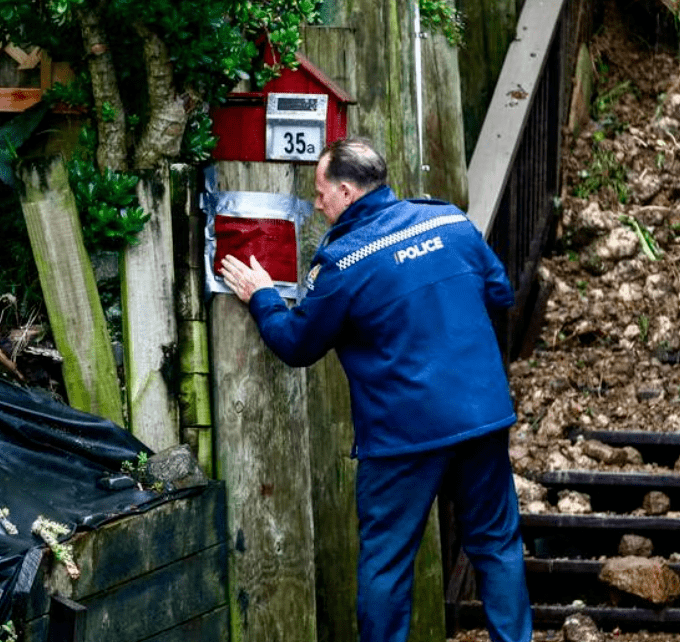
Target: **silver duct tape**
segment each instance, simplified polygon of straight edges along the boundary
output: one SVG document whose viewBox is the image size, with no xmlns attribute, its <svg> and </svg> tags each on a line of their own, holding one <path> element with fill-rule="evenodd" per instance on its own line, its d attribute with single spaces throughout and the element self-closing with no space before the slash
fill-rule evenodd
<svg viewBox="0 0 680 642">
<path fill-rule="evenodd" d="M 233 293 L 219 274 L 215 274 L 213 267 L 217 248 L 217 242 L 215 232 L 215 220 L 217 216 L 224 215 L 232 217 L 259 219 L 276 219 L 294 222 L 295 231 L 298 272 L 300 268 L 299 235 L 301 225 L 313 212 L 313 204 L 291 195 L 263 192 L 225 192 L 216 190 L 216 177 L 214 168 L 210 167 L 205 170 L 205 190 L 199 195 L 199 206 L 206 215 L 204 256 L 205 276 L 205 294 L 207 298 L 216 293 Z M 282 297 L 299 301 L 304 290 L 298 283 L 275 281 L 274 286 Z"/>
</svg>

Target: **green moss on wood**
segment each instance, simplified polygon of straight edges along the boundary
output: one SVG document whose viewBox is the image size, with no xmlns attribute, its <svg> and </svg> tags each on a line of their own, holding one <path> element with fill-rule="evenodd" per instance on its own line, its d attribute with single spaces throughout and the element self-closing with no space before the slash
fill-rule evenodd
<svg viewBox="0 0 680 642">
<path fill-rule="evenodd" d="M 60 156 L 46 159 L 36 159 L 22 165 L 21 176 L 24 187 L 21 201 L 55 342 L 64 359 L 63 374 L 69 402 L 75 408 L 108 418 L 119 424 L 123 423 L 122 403 L 111 343 L 91 264 L 83 243 L 82 233 L 73 195 L 70 190 L 66 171 Z"/>
</svg>

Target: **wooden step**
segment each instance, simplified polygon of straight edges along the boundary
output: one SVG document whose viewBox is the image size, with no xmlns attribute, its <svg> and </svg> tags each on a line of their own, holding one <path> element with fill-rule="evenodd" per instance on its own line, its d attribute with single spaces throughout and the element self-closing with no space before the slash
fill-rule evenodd
<svg viewBox="0 0 680 642">
<path fill-rule="evenodd" d="M 527 583 L 532 604 L 552 603 L 558 605 L 571 605 L 578 599 L 589 605 L 611 604 L 621 608 L 649 608 L 649 603 L 639 597 L 622 592 L 599 580 L 599 575 L 605 562 L 594 560 L 558 559 L 544 559 L 528 557 L 526 561 Z M 676 573 L 680 572 L 680 564 L 674 563 L 668 565 Z"/>
<path fill-rule="evenodd" d="M 637 631 L 643 629 L 650 631 L 680 632 L 680 608 L 669 607 L 661 608 L 653 608 L 602 606 L 545 605 L 532 605 L 535 629 L 543 630 L 560 629 L 568 616 L 574 613 L 583 613 L 591 617 L 604 631 L 611 631 L 618 628 L 622 631 Z M 485 622 L 481 602 L 475 601 L 463 601 L 456 604 L 447 604 L 447 617 L 461 629 L 484 628 Z"/>
<path fill-rule="evenodd" d="M 660 491 L 666 494 L 671 501 L 671 510 L 680 510 L 680 474 L 652 474 L 639 472 L 627 473 L 565 470 L 544 473 L 537 477 L 537 481 L 550 489 L 548 500 L 554 505 L 557 501 L 557 495 L 560 490 L 568 489 L 588 494 L 591 500 L 591 506 L 594 512 L 604 512 L 627 513 L 642 507 L 645 495 L 651 491 Z"/>
<path fill-rule="evenodd" d="M 637 534 L 651 539 L 654 545 L 654 554 L 668 558 L 673 552 L 680 552 L 680 519 L 665 517 L 636 517 L 620 515 L 598 514 L 579 515 L 563 514 L 522 514 L 521 519 L 523 537 L 530 554 L 535 557 L 552 558 L 596 559 L 602 556 L 612 557 L 618 555 L 618 547 L 621 537 L 625 534 Z"/>
<path fill-rule="evenodd" d="M 638 431 L 598 430 L 588 430 L 580 428 L 573 428 L 568 435 L 573 442 L 580 436 L 589 440 L 596 440 L 615 447 L 633 446 L 640 452 L 645 463 L 655 463 L 672 468 L 680 456 L 680 434 Z"/>
</svg>

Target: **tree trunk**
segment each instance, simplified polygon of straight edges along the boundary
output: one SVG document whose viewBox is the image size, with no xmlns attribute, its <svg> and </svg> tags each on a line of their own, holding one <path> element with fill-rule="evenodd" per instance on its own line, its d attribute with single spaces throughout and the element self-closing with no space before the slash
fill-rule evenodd
<svg viewBox="0 0 680 642">
<path fill-rule="evenodd" d="M 114 65 L 105 34 L 105 30 L 100 23 L 100 17 L 95 10 L 90 9 L 84 4 L 75 10 L 80 23 L 82 35 L 92 81 L 92 87 L 97 115 L 98 133 L 97 161 L 100 169 L 107 167 L 115 171 L 125 171 L 127 167 L 127 158 L 125 140 L 126 129 L 125 112 L 118 88 Z M 111 116 L 106 118 L 102 117 L 105 107 L 111 108 Z"/>
<path fill-rule="evenodd" d="M 165 158 L 170 160 L 178 156 L 184 131 L 188 118 L 188 114 L 182 97 L 177 95 L 174 84 L 172 66 L 165 43 L 154 33 L 141 25 L 137 25 L 137 30 L 144 42 L 144 54 L 149 100 L 149 118 L 142 136 L 135 149 L 135 167 L 139 169 L 148 169 L 156 167 L 160 161 Z"/>
</svg>

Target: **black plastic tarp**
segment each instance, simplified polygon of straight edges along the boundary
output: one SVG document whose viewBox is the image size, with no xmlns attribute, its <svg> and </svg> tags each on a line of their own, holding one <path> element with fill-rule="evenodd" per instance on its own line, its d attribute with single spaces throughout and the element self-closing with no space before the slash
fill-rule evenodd
<svg viewBox="0 0 680 642">
<path fill-rule="evenodd" d="M 70 530 L 69 537 L 77 530 L 95 528 L 116 517 L 145 510 L 162 501 L 158 494 L 149 490 L 140 490 L 136 485 L 120 490 L 107 490 L 102 481 L 120 472 L 121 463 L 126 460 L 135 462 L 140 452 L 153 454 L 148 448 L 127 431 L 109 420 L 76 410 L 52 398 L 48 392 L 38 389 L 28 389 L 0 380 L 0 507 L 9 509 L 8 518 L 19 532 L 13 535 L 0 525 L 0 623 L 7 621 L 13 603 L 29 594 L 45 543 L 31 532 L 32 523 L 40 516 L 67 525 Z"/>
</svg>

